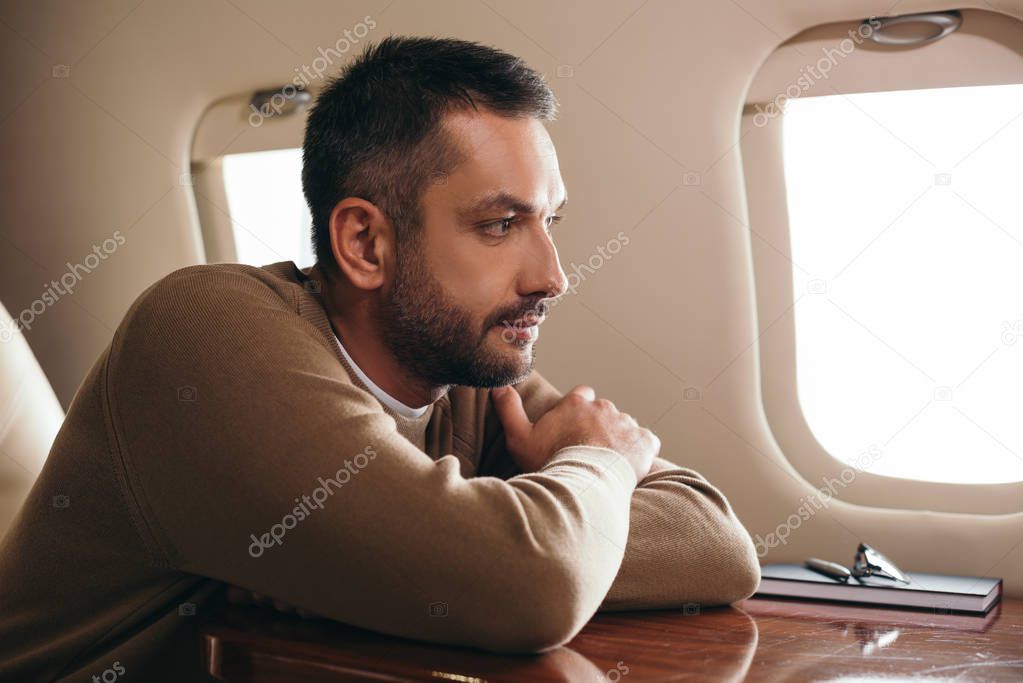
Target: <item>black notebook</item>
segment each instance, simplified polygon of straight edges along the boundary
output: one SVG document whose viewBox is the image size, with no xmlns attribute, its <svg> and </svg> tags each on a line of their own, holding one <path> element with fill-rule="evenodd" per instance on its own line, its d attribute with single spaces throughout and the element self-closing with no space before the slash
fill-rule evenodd
<svg viewBox="0 0 1023 683">
<path fill-rule="evenodd" d="M 872 604 L 954 612 L 985 613 L 1000 600 L 1002 589 L 1001 578 L 959 576 L 906 572 L 909 584 L 867 577 L 862 582 L 854 578 L 844 582 L 829 577 L 799 564 L 779 564 L 764 565 L 761 570 L 761 581 L 756 596 L 782 596 L 809 599 Z"/>
</svg>

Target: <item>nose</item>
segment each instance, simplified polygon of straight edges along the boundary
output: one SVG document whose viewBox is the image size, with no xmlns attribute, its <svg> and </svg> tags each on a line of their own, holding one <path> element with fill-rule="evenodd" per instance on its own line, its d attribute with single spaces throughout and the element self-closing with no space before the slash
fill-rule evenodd
<svg viewBox="0 0 1023 683">
<path fill-rule="evenodd" d="M 519 292 L 525 296 L 535 296 L 541 293 L 545 299 L 556 299 L 563 295 L 567 288 L 567 278 L 561 267 L 556 248 L 553 241 L 548 233 L 541 229 L 537 238 L 531 241 L 530 252 L 525 260 L 526 266 L 522 276 L 521 288 L 525 291 Z"/>
</svg>

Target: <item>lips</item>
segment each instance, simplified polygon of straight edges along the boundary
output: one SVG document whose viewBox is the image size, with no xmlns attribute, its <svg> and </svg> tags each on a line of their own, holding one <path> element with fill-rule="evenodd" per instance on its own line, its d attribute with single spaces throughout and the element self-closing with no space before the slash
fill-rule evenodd
<svg viewBox="0 0 1023 683">
<path fill-rule="evenodd" d="M 519 329 L 525 329 L 531 327 L 537 326 L 542 323 L 545 319 L 544 317 L 531 317 L 510 321 L 503 321 L 502 325 Z"/>
</svg>

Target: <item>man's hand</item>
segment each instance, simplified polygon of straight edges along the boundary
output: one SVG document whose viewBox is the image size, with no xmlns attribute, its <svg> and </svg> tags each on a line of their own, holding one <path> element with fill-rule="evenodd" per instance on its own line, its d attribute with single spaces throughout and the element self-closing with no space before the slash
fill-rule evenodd
<svg viewBox="0 0 1023 683">
<path fill-rule="evenodd" d="M 594 388 L 580 384 L 563 396 L 560 401 L 534 424 L 530 422 L 523 408 L 520 395 L 513 387 L 502 387 L 491 390 L 496 410 L 504 428 L 507 448 L 519 468 L 525 472 L 534 472 L 546 463 L 554 453 L 567 446 L 580 445 L 602 446 L 622 454 L 632 465 L 638 481 L 648 473 L 660 447 L 660 441 L 653 432 L 638 425 L 634 418 L 617 410 L 613 403 L 605 399 L 596 399 Z"/>
</svg>

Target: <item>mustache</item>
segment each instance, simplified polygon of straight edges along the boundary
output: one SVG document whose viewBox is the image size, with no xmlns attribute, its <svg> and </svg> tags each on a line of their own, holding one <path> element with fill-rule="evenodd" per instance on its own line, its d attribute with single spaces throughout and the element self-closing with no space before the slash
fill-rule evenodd
<svg viewBox="0 0 1023 683">
<path fill-rule="evenodd" d="M 551 304 L 551 299 L 545 297 L 536 300 L 530 303 L 525 307 L 517 309 L 509 314 L 500 316 L 496 324 L 511 327 L 517 327 L 522 325 L 518 324 L 513 325 L 511 321 L 517 321 L 522 320 L 526 326 L 536 322 L 540 319 L 546 317 Z"/>
</svg>

